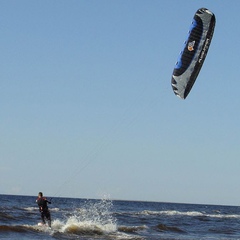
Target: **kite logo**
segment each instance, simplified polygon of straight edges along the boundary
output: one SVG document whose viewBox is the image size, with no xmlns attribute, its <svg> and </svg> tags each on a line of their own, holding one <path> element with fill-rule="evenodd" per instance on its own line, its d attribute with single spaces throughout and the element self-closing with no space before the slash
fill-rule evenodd
<svg viewBox="0 0 240 240">
<path fill-rule="evenodd" d="M 195 49 L 193 48 L 195 44 L 195 41 L 191 41 L 193 42 L 189 42 L 188 45 L 188 49 L 189 51 L 193 51 Z"/>
</svg>

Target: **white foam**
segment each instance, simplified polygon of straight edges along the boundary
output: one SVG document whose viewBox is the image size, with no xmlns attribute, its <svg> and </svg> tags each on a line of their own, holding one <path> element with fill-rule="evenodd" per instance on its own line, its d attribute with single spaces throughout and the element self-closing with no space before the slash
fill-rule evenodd
<svg viewBox="0 0 240 240">
<path fill-rule="evenodd" d="M 23 210 L 30 211 L 38 211 L 39 209 L 39 207 L 27 207 L 22 209 L 25 209 Z M 49 208 L 50 211 L 58 212 L 59 210 L 59 208 Z"/>
<path fill-rule="evenodd" d="M 75 234 L 82 233 L 86 233 L 86 232 L 90 233 L 94 232 L 102 234 L 103 233 L 108 233 L 117 232 L 117 227 L 116 220 L 111 214 L 110 210 L 112 206 L 112 202 L 105 199 L 97 202 L 87 202 L 80 208 L 76 208 L 70 217 L 63 221 L 57 219 L 52 221 L 52 228 L 60 232 L 75 233 Z"/>
<path fill-rule="evenodd" d="M 147 215 L 166 215 L 171 216 L 175 215 L 190 216 L 196 217 L 201 216 L 203 216 L 215 218 L 240 218 L 240 215 L 234 214 L 219 214 L 221 213 L 215 214 L 208 214 L 204 212 L 192 211 L 188 211 L 184 212 L 172 210 L 160 211 L 155 211 L 145 210 L 140 213 L 140 214 Z"/>
<path fill-rule="evenodd" d="M 39 209 L 38 207 L 27 207 L 25 208 L 24 209 L 24 210 L 29 211 L 35 211 Z"/>
</svg>

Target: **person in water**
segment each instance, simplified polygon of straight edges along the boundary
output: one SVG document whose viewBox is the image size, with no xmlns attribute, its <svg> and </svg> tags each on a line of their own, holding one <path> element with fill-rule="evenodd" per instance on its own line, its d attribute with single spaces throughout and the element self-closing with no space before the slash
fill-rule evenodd
<svg viewBox="0 0 240 240">
<path fill-rule="evenodd" d="M 39 207 L 39 210 L 41 214 L 42 223 L 44 224 L 46 223 L 45 218 L 46 218 L 48 222 L 48 226 L 51 227 L 51 215 L 48 208 L 48 203 L 51 204 L 51 201 L 48 201 L 46 197 L 43 197 L 43 196 L 42 192 L 39 192 L 38 197 L 36 201 Z"/>
</svg>

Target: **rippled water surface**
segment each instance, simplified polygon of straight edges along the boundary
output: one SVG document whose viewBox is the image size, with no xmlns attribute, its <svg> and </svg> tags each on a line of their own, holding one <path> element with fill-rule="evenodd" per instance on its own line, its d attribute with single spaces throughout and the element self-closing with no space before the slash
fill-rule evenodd
<svg viewBox="0 0 240 240">
<path fill-rule="evenodd" d="M 166 239 L 170 240 L 179 239 L 207 239 L 211 240 L 220 239 L 240 239 L 240 208 L 236 206 L 226 206 L 204 205 L 184 204 L 153 202 L 127 201 L 112 201 L 107 199 L 97 200 L 76 199 L 68 198 L 53 198 L 52 203 L 49 207 L 52 215 L 52 225 L 51 229 L 45 226 L 38 226 L 40 219 L 40 215 L 35 201 L 37 197 L 25 196 L 20 196 L 0 195 L 1 204 L 0 209 L 0 239 L 95 239 Z"/>
</svg>

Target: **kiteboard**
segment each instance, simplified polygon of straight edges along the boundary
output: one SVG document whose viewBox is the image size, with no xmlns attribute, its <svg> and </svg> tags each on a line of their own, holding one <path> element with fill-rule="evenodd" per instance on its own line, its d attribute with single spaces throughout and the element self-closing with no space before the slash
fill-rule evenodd
<svg viewBox="0 0 240 240">
<path fill-rule="evenodd" d="M 41 222 L 40 223 L 39 221 L 38 226 L 44 228 L 51 229 L 51 227 L 49 227 L 47 223 L 45 224 Z"/>
<path fill-rule="evenodd" d="M 181 52 L 178 59 L 173 71 L 172 78 L 171 82 L 174 93 L 180 98 L 185 99 L 189 93 L 200 71 L 208 51 L 212 38 L 216 21 L 215 16 L 211 11 L 205 8 L 198 9 L 193 18 L 188 34 L 187 39 L 184 43 L 184 48 Z"/>
</svg>

